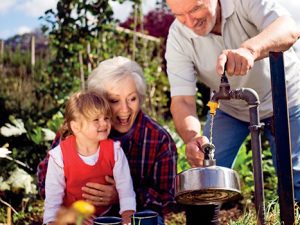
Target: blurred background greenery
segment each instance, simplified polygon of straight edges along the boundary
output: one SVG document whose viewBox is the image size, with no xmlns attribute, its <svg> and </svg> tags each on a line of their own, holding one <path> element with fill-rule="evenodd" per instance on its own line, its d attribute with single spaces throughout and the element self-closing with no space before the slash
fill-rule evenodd
<svg viewBox="0 0 300 225">
<path fill-rule="evenodd" d="M 43 25 L 41 31 L 12 37 L 2 42 L 0 61 L 0 155 L 0 222 L 7 222 L 8 216 L 5 206 L 11 206 L 13 213 L 12 219 L 14 224 L 41 224 L 42 202 L 36 188 L 36 180 L 37 164 L 44 158 L 63 119 L 63 106 L 70 93 L 85 87 L 85 82 L 90 71 L 102 60 L 119 55 L 129 57 L 135 60 L 143 67 L 148 86 L 147 98 L 143 107 L 146 112 L 154 118 L 169 131 L 177 144 L 179 156 L 178 165 L 178 173 L 189 168 L 185 157 L 184 144 L 175 131 L 169 110 L 170 97 L 164 57 L 165 45 L 168 29 L 174 18 L 167 10 L 164 1 L 158 1 L 156 9 L 151 11 L 146 15 L 141 15 L 141 1 L 135 0 L 128 0 L 134 3 L 131 15 L 125 22 L 120 23 L 113 18 L 111 8 L 107 1 L 100 0 L 87 2 L 79 0 L 59 0 L 56 9 L 50 9 L 40 18 Z M 253 203 L 254 183 L 253 179 L 251 146 L 248 138 L 244 143 L 236 160 L 234 168 L 239 174 L 241 179 L 243 196 L 239 203 L 245 208 Z M 263 163 L 266 201 L 273 202 L 277 197 L 277 181 L 268 144 L 263 138 Z M 209 97 L 209 90 L 199 82 L 197 101 L 199 118 L 204 122 L 207 111 L 206 103 Z M 34 61 L 32 57 L 32 47 L 34 37 Z"/>
</svg>

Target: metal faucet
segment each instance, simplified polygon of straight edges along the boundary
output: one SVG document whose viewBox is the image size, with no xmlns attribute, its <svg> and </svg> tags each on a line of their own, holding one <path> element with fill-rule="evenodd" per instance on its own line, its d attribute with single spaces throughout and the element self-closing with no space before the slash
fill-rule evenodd
<svg viewBox="0 0 300 225">
<path fill-rule="evenodd" d="M 255 202 L 256 214 L 258 218 L 258 225 L 265 225 L 265 219 L 264 215 L 265 211 L 264 201 L 263 178 L 262 162 L 261 149 L 261 139 L 260 132 L 263 126 L 259 120 L 259 116 L 258 105 L 260 104 L 258 95 L 254 89 L 248 88 L 242 88 L 234 90 L 230 90 L 230 85 L 224 71 L 221 77 L 221 80 L 218 92 L 213 91 L 213 95 L 211 99 L 207 104 L 209 107 L 211 116 L 215 116 L 216 110 L 219 106 L 219 100 L 223 100 L 238 99 L 244 100 L 248 103 L 249 107 L 250 124 L 249 128 L 251 136 L 251 144 L 253 156 L 252 155 L 253 163 L 254 176 L 255 194 Z"/>
<path fill-rule="evenodd" d="M 219 102 L 217 101 L 221 99 L 225 100 L 229 100 L 230 98 L 230 85 L 228 81 L 228 79 L 225 74 L 225 72 L 224 72 L 221 77 L 221 81 L 219 87 L 219 92 L 213 91 L 214 95 L 212 97 L 211 101 Z"/>
<path fill-rule="evenodd" d="M 219 87 L 219 92 L 213 91 L 213 95 L 211 99 L 208 103 L 207 105 L 208 105 L 210 109 L 210 113 L 213 117 L 216 113 L 216 109 L 219 108 L 219 100 L 230 100 L 230 85 L 224 71 L 221 77 L 221 81 Z"/>
</svg>

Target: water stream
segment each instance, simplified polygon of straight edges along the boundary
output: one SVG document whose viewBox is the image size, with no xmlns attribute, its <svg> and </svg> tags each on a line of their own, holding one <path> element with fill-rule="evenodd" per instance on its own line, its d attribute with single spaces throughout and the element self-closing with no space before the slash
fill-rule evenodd
<svg viewBox="0 0 300 225">
<path fill-rule="evenodd" d="M 210 130 L 209 137 L 209 141 L 212 146 L 213 133 L 213 130 L 214 116 L 212 113 L 211 115 Z"/>
</svg>

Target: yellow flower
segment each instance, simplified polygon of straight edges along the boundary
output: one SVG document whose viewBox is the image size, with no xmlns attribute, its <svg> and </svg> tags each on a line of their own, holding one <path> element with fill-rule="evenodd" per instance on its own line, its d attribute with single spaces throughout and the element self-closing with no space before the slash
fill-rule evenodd
<svg viewBox="0 0 300 225">
<path fill-rule="evenodd" d="M 76 211 L 84 216 L 88 217 L 89 216 L 93 214 L 94 214 L 95 210 L 95 209 L 94 205 L 91 204 L 83 200 L 79 200 L 77 201 L 72 204 L 72 208 L 76 210 Z"/>
</svg>

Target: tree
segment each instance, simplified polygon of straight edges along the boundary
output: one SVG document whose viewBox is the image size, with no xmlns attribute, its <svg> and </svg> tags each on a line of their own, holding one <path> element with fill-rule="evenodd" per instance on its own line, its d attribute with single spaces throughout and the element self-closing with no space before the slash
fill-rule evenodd
<svg viewBox="0 0 300 225">
<path fill-rule="evenodd" d="M 44 31 L 49 33 L 50 44 L 55 53 L 53 60 L 50 64 L 49 73 L 52 80 L 49 88 L 53 91 L 54 96 L 58 99 L 64 99 L 69 92 L 79 87 L 80 83 L 80 79 L 74 79 L 79 72 L 80 65 L 79 58 L 80 52 L 86 49 L 90 42 L 99 37 L 101 33 L 111 28 L 107 25 L 114 22 L 112 9 L 107 0 L 88 1 L 80 0 L 61 0 L 57 2 L 56 12 L 52 9 L 46 11 L 44 17 L 41 17 L 51 26 L 44 25 Z"/>
</svg>

